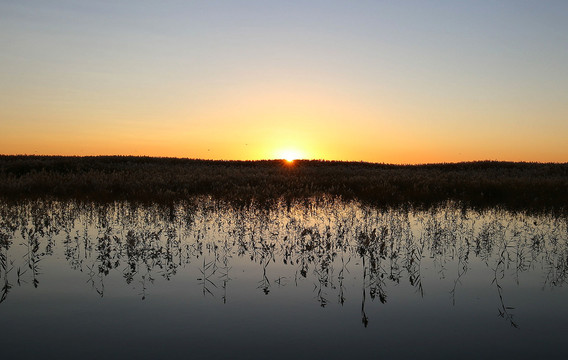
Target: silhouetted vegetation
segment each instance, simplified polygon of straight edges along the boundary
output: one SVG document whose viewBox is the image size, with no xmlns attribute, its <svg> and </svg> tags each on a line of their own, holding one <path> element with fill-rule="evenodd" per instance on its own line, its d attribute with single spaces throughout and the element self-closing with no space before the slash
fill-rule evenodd
<svg viewBox="0 0 568 360">
<path fill-rule="evenodd" d="M 291 165 L 279 160 L 263 161 L 212 161 L 170 158 L 130 157 L 116 157 L 0 156 L 0 196 L 13 199 L 49 197 L 72 199 L 154 201 L 182 200 L 195 195 L 210 195 L 219 199 L 241 202 L 258 201 L 272 201 L 282 198 L 289 200 L 326 194 L 384 205 L 410 204 L 416 206 L 436 204 L 451 200 L 467 205 L 484 207 L 499 205 L 514 209 L 565 209 L 568 202 L 568 164 L 495 162 L 490 161 L 448 164 L 414 165 L 395 165 L 307 160 L 296 161 Z"/>
</svg>

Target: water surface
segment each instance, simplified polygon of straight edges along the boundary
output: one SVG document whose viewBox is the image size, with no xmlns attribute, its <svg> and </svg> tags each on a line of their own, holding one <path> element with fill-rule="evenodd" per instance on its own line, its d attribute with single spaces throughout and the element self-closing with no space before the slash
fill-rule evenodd
<svg viewBox="0 0 568 360">
<path fill-rule="evenodd" d="M 3 354 L 19 358 L 103 358 L 123 356 L 145 358 L 170 356 L 188 358 L 342 358 L 348 356 L 371 356 L 379 358 L 534 358 L 564 358 L 563 340 L 568 327 L 566 279 L 568 272 L 568 219 L 542 214 L 511 213 L 500 209 L 477 211 L 451 204 L 428 210 L 393 208 L 383 209 L 358 203 L 329 199 L 313 199 L 300 202 L 238 207 L 204 198 L 198 198 L 173 205 L 40 201 L 0 204 L 0 321 L 4 330 L 0 339 Z"/>
</svg>

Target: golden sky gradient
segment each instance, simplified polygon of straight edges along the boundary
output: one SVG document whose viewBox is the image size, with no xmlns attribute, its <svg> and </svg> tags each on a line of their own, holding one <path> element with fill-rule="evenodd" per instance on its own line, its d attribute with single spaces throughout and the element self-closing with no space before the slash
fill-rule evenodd
<svg viewBox="0 0 568 360">
<path fill-rule="evenodd" d="M 237 160 L 294 157 L 317 159 L 402 163 L 420 163 L 489 160 L 568 162 L 568 3 L 561 1 L 535 2 L 514 1 L 434 2 L 328 1 L 197 1 L 49 2 L 24 0 L 0 3 L 0 133 L 0 154 L 89 155 L 138 155 Z"/>
</svg>

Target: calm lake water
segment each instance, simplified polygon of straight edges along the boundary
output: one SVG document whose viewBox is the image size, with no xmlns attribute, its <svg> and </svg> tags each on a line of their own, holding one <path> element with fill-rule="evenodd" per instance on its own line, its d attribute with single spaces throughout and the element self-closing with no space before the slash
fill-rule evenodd
<svg viewBox="0 0 568 360">
<path fill-rule="evenodd" d="M 565 358 L 568 327 L 568 293 L 566 283 L 568 272 L 568 220 L 564 217 L 518 214 L 496 209 L 479 212 L 450 205 L 429 210 L 381 209 L 350 202 L 327 199 L 240 208 L 202 198 L 171 206 L 40 201 L 12 204 L 0 203 L 0 325 L 0 350 L 3 358 L 189 358 L 267 358 L 271 359 L 371 357 L 378 358 Z"/>
</svg>

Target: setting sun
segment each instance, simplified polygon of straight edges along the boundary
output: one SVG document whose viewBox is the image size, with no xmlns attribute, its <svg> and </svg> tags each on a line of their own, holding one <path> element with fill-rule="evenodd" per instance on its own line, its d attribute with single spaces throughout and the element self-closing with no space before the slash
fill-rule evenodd
<svg viewBox="0 0 568 360">
<path fill-rule="evenodd" d="M 288 150 L 283 150 L 278 152 L 277 155 L 278 158 L 286 160 L 289 163 L 291 163 L 298 159 L 302 158 L 303 156 L 300 152 L 295 150 L 287 149 Z"/>
</svg>

